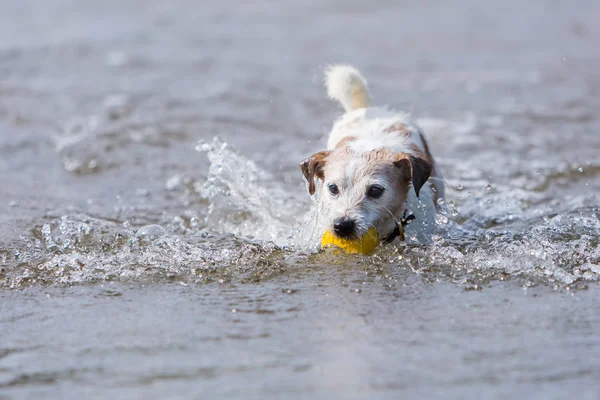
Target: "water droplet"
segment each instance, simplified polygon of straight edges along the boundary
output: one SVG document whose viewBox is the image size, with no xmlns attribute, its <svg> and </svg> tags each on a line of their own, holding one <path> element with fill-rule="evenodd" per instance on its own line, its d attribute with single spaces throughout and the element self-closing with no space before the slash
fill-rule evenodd
<svg viewBox="0 0 600 400">
<path fill-rule="evenodd" d="M 444 200 L 443 198 L 438 198 L 437 203 L 439 205 L 443 205 L 445 201 Z"/>
<path fill-rule="evenodd" d="M 130 112 L 131 107 L 129 98 L 124 94 L 113 94 L 104 99 L 103 106 L 108 117 L 113 120 L 118 119 L 126 115 Z"/>
<path fill-rule="evenodd" d="M 131 227 L 131 223 L 128 221 L 124 221 L 122 224 L 123 227 L 125 228 L 129 228 Z"/>
<path fill-rule="evenodd" d="M 230 311 L 233 313 L 236 313 L 237 311 L 238 310 L 234 308 Z"/>
<path fill-rule="evenodd" d="M 582 173 L 584 171 L 583 167 L 579 167 L 578 170 L 578 172 Z"/>
<path fill-rule="evenodd" d="M 208 152 L 212 150 L 213 148 L 214 147 L 210 144 L 203 141 L 201 141 L 196 145 L 195 150 L 201 152 Z"/>
<path fill-rule="evenodd" d="M 222 279 L 218 279 L 217 283 L 218 282 L 220 284 L 224 283 L 224 280 Z"/>
<path fill-rule="evenodd" d="M 445 216 L 441 214 L 437 214 L 435 218 L 436 224 L 440 225 L 445 224 L 448 222 L 448 218 Z"/>
<path fill-rule="evenodd" d="M 168 179 L 165 185 L 165 186 L 168 191 L 172 191 L 178 188 L 182 185 L 183 181 L 183 178 L 179 175 L 174 175 Z"/>
<path fill-rule="evenodd" d="M 587 272 L 584 272 L 582 277 L 587 280 L 593 280 L 595 279 L 595 275 L 594 273 L 590 271 L 585 271 Z"/>
<path fill-rule="evenodd" d="M 454 216 L 458 215 L 458 211 L 456 209 L 452 209 L 451 213 L 453 217 Z"/>
<path fill-rule="evenodd" d="M 153 224 L 151 225 L 147 225 L 142 227 L 137 231 L 135 236 L 147 240 L 153 240 L 159 237 L 166 235 L 167 231 L 160 225 Z"/>
<path fill-rule="evenodd" d="M 489 183 L 486 187 L 486 190 L 489 191 L 490 191 L 492 187 Z"/>
<path fill-rule="evenodd" d="M 458 190 L 463 190 L 464 188 L 463 184 L 458 184 L 457 189 Z"/>
</svg>

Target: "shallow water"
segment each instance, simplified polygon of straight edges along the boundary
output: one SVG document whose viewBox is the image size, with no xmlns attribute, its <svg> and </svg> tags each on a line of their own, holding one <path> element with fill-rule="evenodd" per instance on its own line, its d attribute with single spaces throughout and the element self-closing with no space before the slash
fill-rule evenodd
<svg viewBox="0 0 600 400">
<path fill-rule="evenodd" d="M 42 3 L 13 1 L 0 6 L 0 302 L 0 398 L 87 398 L 306 397 L 315 398 L 480 397 L 565 398 L 574 391 L 589 399 L 600 394 L 596 305 L 600 267 L 599 191 L 600 101 L 599 5 L 589 0 L 574 6 L 549 1 L 484 3 L 466 0 L 447 3 L 382 2 L 375 6 L 351 1 L 313 2 L 301 5 L 216 3 L 140 1 L 81 2 L 54 0 Z M 297 162 L 323 147 L 325 136 L 340 109 L 324 97 L 322 67 L 333 62 L 351 62 L 363 70 L 376 101 L 412 113 L 425 132 L 447 182 L 447 199 L 432 246 L 405 244 L 382 249 L 373 257 L 338 256 L 316 252 L 310 205 Z"/>
</svg>

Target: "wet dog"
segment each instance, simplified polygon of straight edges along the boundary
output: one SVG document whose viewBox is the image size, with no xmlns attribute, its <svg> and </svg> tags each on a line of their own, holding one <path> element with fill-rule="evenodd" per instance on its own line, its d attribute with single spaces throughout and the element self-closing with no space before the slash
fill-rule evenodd
<svg viewBox="0 0 600 400">
<path fill-rule="evenodd" d="M 372 226 L 381 238 L 389 242 L 398 236 L 398 228 L 403 217 L 413 215 L 414 219 L 405 229 L 408 241 L 428 242 L 434 229 L 437 208 L 444 196 L 444 187 L 442 177 L 436 166 L 424 136 L 420 129 L 410 121 L 408 115 L 372 106 L 366 81 L 356 69 L 350 66 L 334 66 L 326 69 L 326 85 L 329 98 L 339 101 L 346 111 L 334 124 L 328 139 L 327 150 L 316 153 L 301 163 L 301 169 L 308 183 L 308 192 L 317 197 L 320 222 L 324 231 L 328 229 L 340 238 L 350 239 L 362 237 Z"/>
</svg>

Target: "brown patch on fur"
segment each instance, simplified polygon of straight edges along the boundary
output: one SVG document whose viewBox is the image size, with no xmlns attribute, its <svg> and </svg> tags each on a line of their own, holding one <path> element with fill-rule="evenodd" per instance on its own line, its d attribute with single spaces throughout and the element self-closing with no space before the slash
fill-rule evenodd
<svg viewBox="0 0 600 400">
<path fill-rule="evenodd" d="M 413 143 L 413 144 L 408 145 L 408 146 L 410 150 L 410 154 L 416 157 L 421 158 L 428 162 L 429 162 L 429 160 L 426 154 L 426 153 L 423 152 L 420 147 Z"/>
<path fill-rule="evenodd" d="M 382 170 L 382 173 L 387 176 L 388 181 L 394 185 L 395 192 L 399 194 L 400 198 L 399 204 L 402 206 L 408 195 L 411 179 L 411 170 L 410 166 L 404 167 L 398 167 L 395 162 L 390 164 L 386 164 Z M 396 210 L 391 210 L 395 215 L 401 211 L 400 209 Z"/>
<path fill-rule="evenodd" d="M 432 167 L 426 157 L 417 146 L 414 146 L 416 149 L 413 154 L 408 154 L 402 153 L 398 154 L 394 164 L 399 168 L 409 169 L 411 172 L 411 178 L 415 192 L 418 198 L 420 190 L 429 178 L 431 173 Z"/>
<path fill-rule="evenodd" d="M 412 177 L 412 167 L 408 162 L 406 166 L 399 166 L 395 163 L 398 159 L 398 154 L 387 148 L 383 148 L 374 150 L 364 154 L 367 163 L 365 169 L 355 177 L 355 182 L 362 176 L 368 175 L 372 176 L 378 174 L 386 175 L 386 180 L 394 186 L 394 190 L 398 195 L 400 200 L 398 203 L 401 207 L 407 197 Z M 403 154 L 408 161 L 410 155 Z M 399 210 L 390 210 L 394 213 L 401 211 Z"/>
<path fill-rule="evenodd" d="M 322 151 L 315 154 L 309 158 L 302 161 L 300 165 L 302 171 L 304 176 L 308 182 L 309 186 L 308 190 L 311 196 L 315 193 L 315 185 L 314 178 L 316 177 L 322 180 L 324 179 L 324 168 L 327 158 L 331 152 L 329 151 Z"/>
<path fill-rule="evenodd" d="M 367 163 L 378 162 L 388 162 L 393 161 L 394 157 L 394 153 L 390 149 L 386 148 L 381 148 L 373 150 L 363 153 L 363 157 L 366 157 Z"/>
<path fill-rule="evenodd" d="M 388 133 L 393 132 L 397 132 L 399 136 L 400 135 L 408 137 L 412 136 L 412 132 L 406 124 L 398 122 L 392 125 L 385 129 L 384 128 L 384 132 Z"/>
<path fill-rule="evenodd" d="M 357 88 L 355 84 L 352 84 L 352 109 L 355 109 L 367 107 L 370 105 L 370 101 L 368 93 L 361 84 Z"/>
<path fill-rule="evenodd" d="M 394 192 L 397 196 L 396 207 L 390 205 L 390 211 L 395 215 L 401 212 L 401 209 L 407 197 L 410 188 L 411 178 L 411 167 L 408 163 L 406 167 L 399 168 L 394 162 L 397 160 L 398 154 L 387 148 L 382 148 L 367 152 L 362 154 L 363 159 L 366 161 L 365 165 L 353 175 L 353 184 L 358 184 L 358 182 L 366 176 L 370 176 L 383 175 L 385 180 L 390 183 L 393 187 Z M 409 155 L 403 154 L 408 159 Z"/>
<path fill-rule="evenodd" d="M 335 147 L 336 148 L 342 147 L 347 145 L 352 142 L 356 141 L 356 137 L 352 136 L 347 136 L 340 140 Z"/>
<path fill-rule="evenodd" d="M 374 175 L 378 172 L 384 169 L 385 167 L 393 164 L 394 156 L 392 151 L 386 148 L 382 148 L 367 152 L 362 155 L 366 160 L 366 165 L 360 173 L 355 175 L 354 179 L 354 183 L 357 183 L 361 176 Z"/>
</svg>

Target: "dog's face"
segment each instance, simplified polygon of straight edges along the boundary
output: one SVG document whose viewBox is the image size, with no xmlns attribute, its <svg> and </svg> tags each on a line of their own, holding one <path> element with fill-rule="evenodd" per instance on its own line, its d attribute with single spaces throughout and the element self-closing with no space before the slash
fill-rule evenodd
<svg viewBox="0 0 600 400">
<path fill-rule="evenodd" d="M 395 218 L 401 214 L 412 181 L 417 195 L 431 172 L 431 164 L 423 157 L 417 157 L 404 153 L 395 153 L 387 149 L 377 149 L 360 153 L 355 151 L 349 146 L 342 146 L 330 151 L 319 152 L 301 163 L 303 173 L 308 182 L 310 195 L 315 194 L 315 177 L 322 186 L 319 196 L 321 207 L 328 229 L 339 237 L 348 239 L 359 238 L 372 227 L 376 227 L 379 237 L 385 237 L 393 231 L 396 223 Z"/>
</svg>

